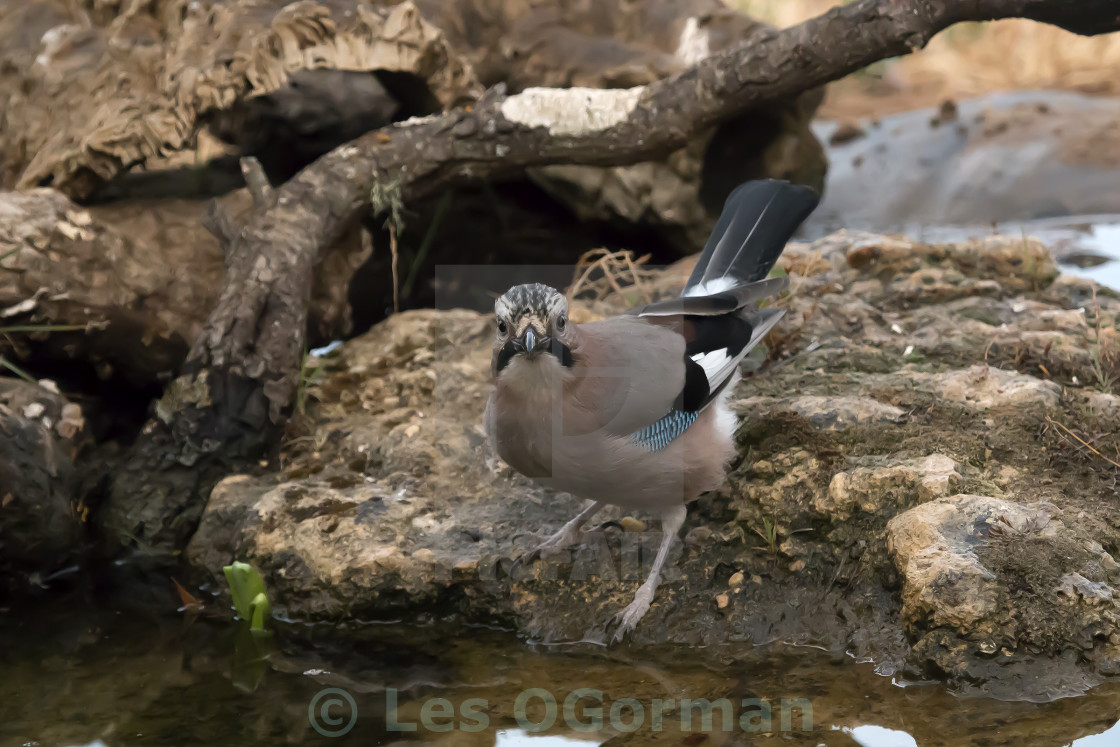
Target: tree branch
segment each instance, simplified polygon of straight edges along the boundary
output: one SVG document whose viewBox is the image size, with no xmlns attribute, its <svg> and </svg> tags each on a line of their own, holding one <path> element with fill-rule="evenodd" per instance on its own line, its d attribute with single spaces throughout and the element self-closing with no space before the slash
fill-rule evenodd
<svg viewBox="0 0 1120 747">
<path fill-rule="evenodd" d="M 653 159 L 673 152 L 713 125 L 768 103 L 789 98 L 886 58 L 906 54 L 924 46 L 932 36 L 953 23 L 1013 17 L 1032 18 L 1087 35 L 1120 29 L 1120 11 L 1112 0 L 857 0 L 791 28 L 762 35 L 655 83 L 627 90 L 531 89 L 510 97 L 494 90 L 471 106 L 385 128 L 332 151 L 271 193 L 270 206 L 256 208 L 231 248 L 223 292 L 203 332 L 195 342 L 184 371 L 159 404 L 160 418 L 152 421 L 132 453 L 132 463 L 115 485 L 107 508 L 109 526 L 152 546 L 181 547 L 197 520 L 211 485 L 226 470 L 225 461 L 256 459 L 274 437 L 296 389 L 313 267 L 321 249 L 337 239 L 369 205 L 370 183 L 398 184 L 406 199 L 415 199 L 456 183 L 504 176 L 546 164 L 620 165 Z M 165 476 L 138 491 L 137 481 L 162 469 Z"/>
<path fill-rule="evenodd" d="M 254 205 L 258 210 L 266 209 L 271 205 L 273 189 L 261 164 L 255 156 L 248 156 L 240 159 L 240 168 L 249 191 L 253 199 Z"/>
</svg>

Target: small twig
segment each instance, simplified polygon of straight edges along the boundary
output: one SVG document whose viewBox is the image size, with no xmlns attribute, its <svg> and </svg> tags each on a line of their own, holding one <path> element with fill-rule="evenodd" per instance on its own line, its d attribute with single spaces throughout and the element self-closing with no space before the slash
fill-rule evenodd
<svg viewBox="0 0 1120 747">
<path fill-rule="evenodd" d="M 240 167 L 248 189 L 253 199 L 254 206 L 259 209 L 265 209 L 272 205 L 272 187 L 259 161 L 254 156 L 248 156 L 240 159 Z"/>
<path fill-rule="evenodd" d="M 604 298 L 612 291 L 624 297 L 626 288 L 635 287 L 647 303 L 653 299 L 644 282 L 640 266 L 648 261 L 648 255 L 635 259 L 630 251 L 612 252 L 604 248 L 586 251 L 577 261 L 572 281 L 566 293 L 569 300 L 573 300 L 582 292 L 591 292 L 599 299 Z"/>
<path fill-rule="evenodd" d="M 573 277 L 573 281 L 569 288 L 568 295 L 569 300 L 574 299 L 586 281 L 589 276 L 590 266 L 594 264 L 590 261 L 591 257 L 606 254 L 607 250 L 602 248 L 585 251 L 577 260 Z"/>
<path fill-rule="evenodd" d="M 997 341 L 998 337 L 993 337 L 986 347 L 984 351 L 983 358 L 983 362 L 986 369 L 988 366 L 988 359 L 989 353 L 992 348 Z"/>
<path fill-rule="evenodd" d="M 1120 463 L 1111 459 L 1103 454 L 1075 433 L 1064 425 L 1047 416 L 1047 421 L 1064 431 L 1076 440 L 1083 446 L 1113 466 L 1120 468 Z"/>
<path fill-rule="evenodd" d="M 628 251 L 623 257 L 631 272 L 635 286 L 637 287 L 645 302 L 652 303 L 652 297 L 642 281 L 637 265 L 646 259 L 648 255 L 637 263 L 633 260 L 631 255 Z"/>
<path fill-rule="evenodd" d="M 391 257 L 391 264 L 393 283 L 393 305 L 394 313 L 399 313 L 399 287 L 398 264 L 398 249 L 396 233 L 396 227 L 393 222 L 389 222 L 388 227 Z"/>
<path fill-rule="evenodd" d="M 609 255 L 600 259 L 596 264 L 600 265 L 604 275 L 608 282 L 615 292 L 624 298 L 624 293 L 622 288 L 617 281 L 609 263 L 611 256 Z"/>
</svg>

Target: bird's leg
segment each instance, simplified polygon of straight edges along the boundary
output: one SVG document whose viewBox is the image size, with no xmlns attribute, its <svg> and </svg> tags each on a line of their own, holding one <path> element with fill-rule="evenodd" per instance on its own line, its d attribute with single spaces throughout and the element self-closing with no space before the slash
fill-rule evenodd
<svg viewBox="0 0 1120 747">
<path fill-rule="evenodd" d="M 607 628 L 617 623 L 619 626 L 611 640 L 612 645 L 619 643 L 631 631 L 648 611 L 660 581 L 661 572 L 674 539 L 683 525 L 687 511 L 683 504 L 662 513 L 662 522 L 663 538 L 649 576 L 638 590 L 632 603 L 624 610 L 615 615 L 609 623 Z"/>
<path fill-rule="evenodd" d="M 605 503 L 596 501 L 584 509 L 554 534 L 533 549 L 522 555 L 513 563 L 515 568 L 525 563 L 532 563 L 545 551 L 549 550 L 556 551 L 564 549 L 578 543 L 581 539 L 583 526 L 606 505 Z"/>
</svg>

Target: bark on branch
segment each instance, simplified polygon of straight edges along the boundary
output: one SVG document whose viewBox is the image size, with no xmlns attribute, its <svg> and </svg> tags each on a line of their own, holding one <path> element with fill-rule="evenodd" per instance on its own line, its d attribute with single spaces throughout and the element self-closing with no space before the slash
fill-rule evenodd
<svg viewBox="0 0 1120 747">
<path fill-rule="evenodd" d="M 181 546 L 197 522 L 210 487 L 231 463 L 258 458 L 274 438 L 296 390 L 313 266 L 321 249 L 337 239 L 369 205 L 371 184 L 396 185 L 408 201 L 463 181 L 496 178 L 546 164 L 620 165 L 652 159 L 681 148 L 691 137 L 730 117 L 835 80 L 877 61 L 918 50 L 937 32 L 957 22 L 1022 17 L 1053 24 L 1084 35 L 1120 30 L 1120 7 L 1112 0 L 861 0 L 833 9 L 798 26 L 760 36 L 656 83 L 626 90 L 572 89 L 530 89 L 512 97 L 494 89 L 472 106 L 386 128 L 336 149 L 272 192 L 265 207 L 257 208 L 230 248 L 225 286 L 204 330 L 194 344 L 183 374 L 169 389 L 111 493 L 104 517 L 111 531 L 163 549 Z"/>
</svg>

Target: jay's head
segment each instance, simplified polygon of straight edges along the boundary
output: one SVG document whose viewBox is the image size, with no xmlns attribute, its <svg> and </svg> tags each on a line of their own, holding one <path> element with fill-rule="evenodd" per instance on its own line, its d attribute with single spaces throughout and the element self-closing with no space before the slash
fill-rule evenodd
<svg viewBox="0 0 1120 747">
<path fill-rule="evenodd" d="M 528 361 L 536 360 L 545 355 L 552 355 L 563 366 L 572 366 L 571 346 L 576 333 L 568 318 L 568 306 L 566 298 L 555 289 L 541 284 L 527 284 L 512 287 L 495 302 L 494 374 L 498 374 L 518 357 Z"/>
</svg>

